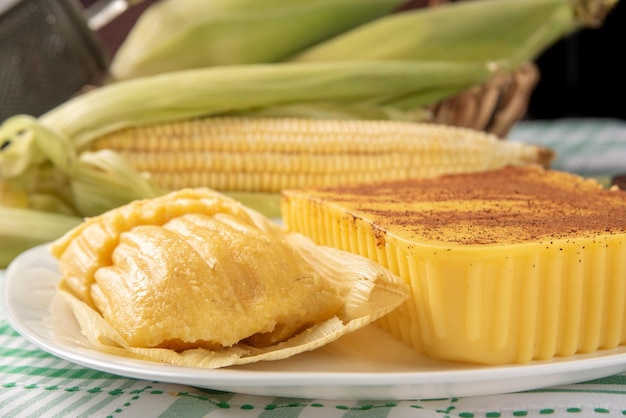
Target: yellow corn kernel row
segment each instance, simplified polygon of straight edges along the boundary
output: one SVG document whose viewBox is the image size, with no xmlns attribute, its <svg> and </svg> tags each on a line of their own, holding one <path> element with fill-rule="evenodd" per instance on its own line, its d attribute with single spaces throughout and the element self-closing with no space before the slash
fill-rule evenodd
<svg viewBox="0 0 626 418">
<path fill-rule="evenodd" d="M 415 177 L 431 177 L 447 173 L 481 171 L 509 165 L 539 164 L 548 165 L 553 156 L 551 151 L 538 146 L 500 139 L 493 135 L 463 128 L 434 124 L 393 121 L 366 121 L 273 118 L 211 117 L 121 129 L 91 142 L 91 150 L 110 149 L 118 153 L 135 169 L 149 172 L 160 187 L 171 190 L 187 187 L 208 187 L 222 191 L 249 191 L 275 193 L 287 188 L 399 179 Z"/>
</svg>

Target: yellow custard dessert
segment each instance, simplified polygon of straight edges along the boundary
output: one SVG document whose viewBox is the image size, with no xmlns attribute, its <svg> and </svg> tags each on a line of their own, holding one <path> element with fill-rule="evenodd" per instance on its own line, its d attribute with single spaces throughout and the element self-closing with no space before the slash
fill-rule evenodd
<svg viewBox="0 0 626 418">
<path fill-rule="evenodd" d="M 448 175 L 434 179 L 411 180 L 350 186 L 284 191 L 281 202 L 284 222 L 289 229 L 307 235 L 317 242 L 363 255 L 381 264 L 400 276 L 412 287 L 412 298 L 398 309 L 380 320 L 378 324 L 420 352 L 438 359 L 489 364 L 526 363 L 530 361 L 614 348 L 626 341 L 626 192 L 605 189 L 597 182 L 566 173 L 534 167 L 508 167 L 481 173 Z"/>
</svg>

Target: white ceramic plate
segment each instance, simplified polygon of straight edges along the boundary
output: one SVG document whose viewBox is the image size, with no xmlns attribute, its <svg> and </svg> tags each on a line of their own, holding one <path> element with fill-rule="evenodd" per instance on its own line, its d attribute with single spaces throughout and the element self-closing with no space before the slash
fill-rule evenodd
<svg viewBox="0 0 626 418">
<path fill-rule="evenodd" d="M 260 395 L 323 399 L 417 399 L 474 396 L 512 392 L 586 381 L 626 371 L 626 348 L 622 348 L 562 359 L 511 366 L 478 366 L 436 361 L 419 355 L 384 332 L 372 326 L 346 336 L 327 346 L 283 360 L 219 369 L 187 368 L 134 360 L 101 353 L 91 348 L 81 333 L 70 309 L 55 292 L 59 276 L 56 262 L 43 245 L 23 253 L 7 268 L 4 294 L 6 315 L 11 325 L 25 337 L 44 350 L 69 361 L 91 368 L 127 377 L 182 384 L 218 390 Z"/>
</svg>

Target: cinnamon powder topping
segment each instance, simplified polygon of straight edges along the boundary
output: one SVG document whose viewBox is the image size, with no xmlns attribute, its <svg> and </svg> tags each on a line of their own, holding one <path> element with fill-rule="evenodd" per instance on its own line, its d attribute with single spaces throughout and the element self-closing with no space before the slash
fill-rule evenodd
<svg viewBox="0 0 626 418">
<path fill-rule="evenodd" d="M 597 182 L 564 172 L 545 170 L 538 167 L 507 167 L 502 169 L 479 173 L 449 175 L 433 179 L 409 180 L 307 190 L 307 194 L 322 204 L 331 203 L 349 211 L 353 216 L 367 220 L 377 229 L 389 232 L 406 239 L 464 244 L 492 244 L 534 242 L 552 239 L 586 237 L 604 234 L 626 233 L 626 193 L 606 190 Z"/>
</svg>

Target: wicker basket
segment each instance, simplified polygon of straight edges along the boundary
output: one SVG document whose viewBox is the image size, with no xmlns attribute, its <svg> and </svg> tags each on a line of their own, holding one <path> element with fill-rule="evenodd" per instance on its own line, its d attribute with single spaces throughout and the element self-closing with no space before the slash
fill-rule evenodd
<svg viewBox="0 0 626 418">
<path fill-rule="evenodd" d="M 532 93 L 540 78 L 539 70 L 533 62 L 527 62 L 513 73 L 497 76 L 482 85 L 471 88 L 455 96 L 433 105 L 429 109 L 432 113 L 431 121 L 443 124 L 466 127 L 493 133 L 501 137 L 505 137 L 516 122 L 522 119 L 526 114 Z M 435 7 L 453 0 L 413 0 L 406 4 L 404 8 Z"/>
</svg>

